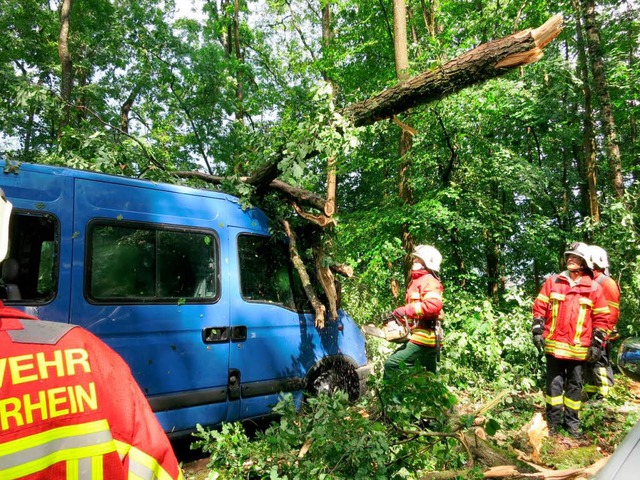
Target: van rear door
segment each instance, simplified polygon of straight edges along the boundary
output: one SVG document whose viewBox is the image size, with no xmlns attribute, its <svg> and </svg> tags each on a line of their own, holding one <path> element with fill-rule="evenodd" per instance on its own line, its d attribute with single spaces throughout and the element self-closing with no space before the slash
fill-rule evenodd
<svg viewBox="0 0 640 480">
<path fill-rule="evenodd" d="M 188 430 L 197 423 L 214 424 L 225 420 L 227 416 L 229 329 L 228 305 L 221 293 L 220 234 L 214 227 L 223 217 L 220 206 L 224 201 L 151 184 L 98 181 L 91 179 L 75 179 L 73 293 L 71 319 L 102 338 L 126 360 L 166 431 Z"/>
</svg>

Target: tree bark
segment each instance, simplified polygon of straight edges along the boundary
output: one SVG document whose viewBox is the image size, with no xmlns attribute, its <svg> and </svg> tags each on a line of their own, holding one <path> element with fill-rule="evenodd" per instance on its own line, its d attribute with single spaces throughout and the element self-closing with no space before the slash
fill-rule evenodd
<svg viewBox="0 0 640 480">
<path fill-rule="evenodd" d="M 398 81 L 402 82 L 408 79 L 408 71 L 409 67 L 407 37 L 407 25 L 406 18 L 407 12 L 405 0 L 393 0 L 394 35 L 394 47 L 396 74 Z M 405 128 L 402 123 L 398 122 L 402 126 L 399 138 L 399 156 L 400 160 L 399 173 L 399 196 L 404 204 L 411 204 L 413 198 L 408 172 L 411 165 L 411 161 L 408 155 L 413 145 L 413 134 L 411 128 Z M 402 247 L 406 254 L 403 262 L 406 284 L 410 279 L 411 254 L 415 244 L 414 240 L 410 232 L 408 223 L 404 222 L 401 227 L 401 235 Z"/>
<path fill-rule="evenodd" d="M 582 81 L 583 97 L 583 140 L 582 144 L 584 159 L 584 177 L 587 186 L 586 190 L 588 207 L 590 216 L 594 222 L 599 222 L 600 218 L 599 213 L 599 206 L 597 194 L 596 143 L 595 139 L 593 115 L 591 96 L 591 88 L 589 84 L 587 58 L 578 1 L 574 0 L 574 9 L 576 12 L 576 28 L 578 55 L 578 74 Z"/>
<path fill-rule="evenodd" d="M 611 100 L 608 90 L 608 84 L 604 69 L 600 38 L 595 16 L 595 2 L 591 0 L 582 0 L 582 4 L 586 33 L 589 61 L 594 81 L 595 91 L 600 104 L 600 113 L 608 161 L 610 184 L 616 197 L 622 198 L 624 194 L 624 188 L 621 165 L 621 160 Z"/>
<path fill-rule="evenodd" d="M 69 47 L 70 25 L 70 20 L 73 3 L 73 0 L 63 0 L 60 9 L 60 27 L 58 41 L 58 53 L 61 65 L 61 97 L 63 101 L 63 115 L 60 121 L 58 133 L 58 137 L 60 137 L 62 130 L 69 122 L 70 118 L 71 100 L 71 96 L 73 88 L 73 69 L 72 58 Z"/>
<path fill-rule="evenodd" d="M 562 26 L 562 16 L 555 15 L 539 28 L 525 30 L 500 39 L 483 44 L 435 69 L 420 74 L 384 91 L 373 97 L 346 107 L 341 113 L 350 119 L 354 126 L 364 126 L 386 119 L 412 108 L 435 101 L 471 86 L 504 75 L 514 68 L 536 62 L 543 56 L 542 49 L 560 33 Z"/>
</svg>

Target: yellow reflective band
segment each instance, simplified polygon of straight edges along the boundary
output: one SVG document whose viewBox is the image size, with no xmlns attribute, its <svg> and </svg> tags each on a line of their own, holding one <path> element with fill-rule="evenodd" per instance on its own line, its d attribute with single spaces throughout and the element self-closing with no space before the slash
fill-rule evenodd
<svg viewBox="0 0 640 480">
<path fill-rule="evenodd" d="M 143 480 L 173 480 L 169 473 L 165 471 L 155 458 L 132 446 L 129 451 L 129 474 L 131 479 L 131 477 Z M 178 478 L 182 478 L 182 474 L 180 473 Z"/>
<path fill-rule="evenodd" d="M 562 294 L 555 292 L 551 292 L 550 297 L 551 300 L 560 301 L 564 301 L 566 297 L 564 294 Z"/>
<path fill-rule="evenodd" d="M 552 397 L 547 395 L 545 395 L 545 399 L 546 403 L 552 406 L 555 406 L 562 405 L 563 401 L 563 397 L 561 396 Z"/>
<path fill-rule="evenodd" d="M 413 303 L 414 310 L 417 317 L 421 317 L 423 313 L 422 306 L 421 302 L 417 302 Z"/>
<path fill-rule="evenodd" d="M 2 444 L 0 448 L 0 479 L 15 479 L 36 473 L 60 462 L 93 457 L 99 457 L 102 463 L 102 456 L 116 451 L 115 443 L 112 438 L 107 420 L 101 420 L 83 424 L 60 427 Z"/>
<path fill-rule="evenodd" d="M 409 300 L 413 302 L 418 301 L 420 300 L 420 296 L 419 292 L 414 292 L 410 294 Z"/>
<path fill-rule="evenodd" d="M 583 387 L 583 391 L 587 393 L 595 393 L 598 391 L 598 387 L 594 385 L 586 385 Z"/>
<path fill-rule="evenodd" d="M 539 294 L 536 299 L 544 303 L 549 303 L 549 297 L 546 296 L 542 294 Z"/>
<path fill-rule="evenodd" d="M 436 346 L 436 336 L 434 331 L 432 330 L 414 329 L 411 334 L 411 341 L 414 343 L 418 343 L 422 345 L 431 346 Z"/>
<path fill-rule="evenodd" d="M 610 313 L 610 310 L 608 306 L 604 306 L 606 307 L 597 308 L 593 309 L 593 313 Z"/>
<path fill-rule="evenodd" d="M 79 478 L 79 470 L 78 461 L 79 460 L 75 459 L 74 460 L 70 460 L 66 462 L 66 480 L 78 480 Z"/>
<path fill-rule="evenodd" d="M 565 343 L 547 339 L 545 345 L 545 352 L 553 355 L 571 359 L 585 360 L 588 352 L 588 347 L 584 347 L 579 345 L 569 345 Z"/>
<path fill-rule="evenodd" d="M 580 297 L 579 299 L 579 303 L 581 306 L 584 305 L 591 307 L 593 306 L 593 302 L 591 299 L 584 297 Z"/>
<path fill-rule="evenodd" d="M 580 340 L 582 333 L 587 311 L 589 304 L 585 302 L 582 302 L 581 298 L 580 305 L 577 322 L 576 323 L 576 330 L 573 343 L 576 345 L 580 345 Z"/>
<path fill-rule="evenodd" d="M 611 301 L 606 302 L 608 303 L 609 307 L 611 307 L 619 310 L 619 303 Z"/>
<path fill-rule="evenodd" d="M 566 397 L 564 397 L 564 406 L 573 410 L 580 411 L 582 402 L 580 401 L 575 401 L 570 399 Z"/>
<path fill-rule="evenodd" d="M 600 386 L 599 387 L 598 392 L 604 396 L 607 396 L 609 392 L 609 379 L 607 373 L 606 367 L 597 367 L 594 372 L 599 381 Z"/>
</svg>

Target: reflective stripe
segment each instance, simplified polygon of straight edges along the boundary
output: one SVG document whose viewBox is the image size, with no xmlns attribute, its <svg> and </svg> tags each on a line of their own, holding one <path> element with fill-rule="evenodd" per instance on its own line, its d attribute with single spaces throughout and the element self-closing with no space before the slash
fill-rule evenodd
<svg viewBox="0 0 640 480">
<path fill-rule="evenodd" d="M 584 325 L 588 309 L 593 306 L 593 302 L 591 300 L 580 297 L 579 300 L 579 311 L 577 320 L 576 325 L 576 329 L 573 341 L 575 345 L 580 345 L 580 339 L 582 335 Z"/>
<path fill-rule="evenodd" d="M 599 387 L 599 393 L 604 396 L 607 396 L 609 392 L 609 379 L 607 373 L 606 367 L 597 367 L 594 372 L 598 379 Z"/>
<path fill-rule="evenodd" d="M 546 403 L 552 406 L 555 406 L 562 405 L 563 401 L 563 397 L 561 396 L 552 397 L 548 395 L 545 395 L 545 399 Z"/>
<path fill-rule="evenodd" d="M 413 303 L 413 305 L 416 318 L 417 317 L 421 317 L 423 314 L 422 303 L 417 301 Z"/>
<path fill-rule="evenodd" d="M 81 480 L 79 479 L 103 480 L 103 456 L 93 456 L 95 457 L 69 460 L 66 463 L 66 480 Z"/>
<path fill-rule="evenodd" d="M 579 300 L 579 304 L 582 305 L 580 306 L 585 305 L 589 307 L 593 307 L 593 302 L 591 299 L 584 297 L 580 297 Z"/>
<path fill-rule="evenodd" d="M 582 360 L 586 359 L 588 351 L 588 347 L 584 347 L 580 345 L 569 345 L 565 343 L 553 340 L 547 338 L 545 344 L 545 353 L 564 358 Z"/>
<path fill-rule="evenodd" d="M 613 301 L 609 301 L 607 302 L 609 306 L 610 307 L 620 310 L 619 309 L 619 303 Z"/>
<path fill-rule="evenodd" d="M 413 343 L 417 343 L 421 345 L 429 346 L 434 347 L 436 346 L 436 335 L 434 330 L 414 329 L 411 334 L 411 340 Z"/>
<path fill-rule="evenodd" d="M 608 306 L 604 306 L 606 307 L 597 308 L 593 310 L 593 313 L 610 313 L 610 310 Z"/>
<path fill-rule="evenodd" d="M 551 300 L 560 301 L 564 301 L 566 297 L 564 294 L 559 293 L 555 292 L 551 292 L 550 297 Z"/>
<path fill-rule="evenodd" d="M 537 295 L 537 300 L 539 300 L 544 303 L 549 303 L 549 297 L 541 293 Z"/>
<path fill-rule="evenodd" d="M 74 460 L 92 457 L 99 457 L 100 463 L 100 477 L 91 476 L 92 479 L 100 479 L 102 474 L 102 456 L 116 451 L 116 445 L 112 438 L 108 423 L 105 419 L 93 422 L 57 428 L 8 442 L 1 445 L 0 466 L 0 479 L 15 479 L 38 472 L 63 461 L 67 461 L 67 465 Z"/>
<path fill-rule="evenodd" d="M 581 408 L 581 401 L 576 401 L 572 400 L 565 396 L 564 399 L 564 406 L 569 408 L 573 410 L 579 411 Z"/>
<path fill-rule="evenodd" d="M 420 293 L 417 291 L 410 293 L 410 295 L 409 300 L 412 302 L 419 301 L 420 299 Z"/>
<path fill-rule="evenodd" d="M 129 475 L 143 480 L 172 480 L 172 478 L 153 457 L 132 446 L 129 452 Z"/>
</svg>

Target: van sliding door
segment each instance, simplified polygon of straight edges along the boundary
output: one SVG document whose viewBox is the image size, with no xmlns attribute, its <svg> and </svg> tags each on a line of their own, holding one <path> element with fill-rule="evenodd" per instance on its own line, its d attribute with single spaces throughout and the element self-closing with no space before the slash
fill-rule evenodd
<svg viewBox="0 0 640 480">
<path fill-rule="evenodd" d="M 166 431 L 179 431 L 193 428 L 196 423 L 213 424 L 227 419 L 227 399 L 229 341 L 227 337 L 229 324 L 228 307 L 221 294 L 220 235 L 209 219 L 219 216 L 214 200 L 191 194 L 179 193 L 151 185 L 145 187 L 77 179 L 75 209 L 74 291 L 84 293 L 73 297 L 72 319 L 102 338 L 126 360 Z"/>
</svg>

